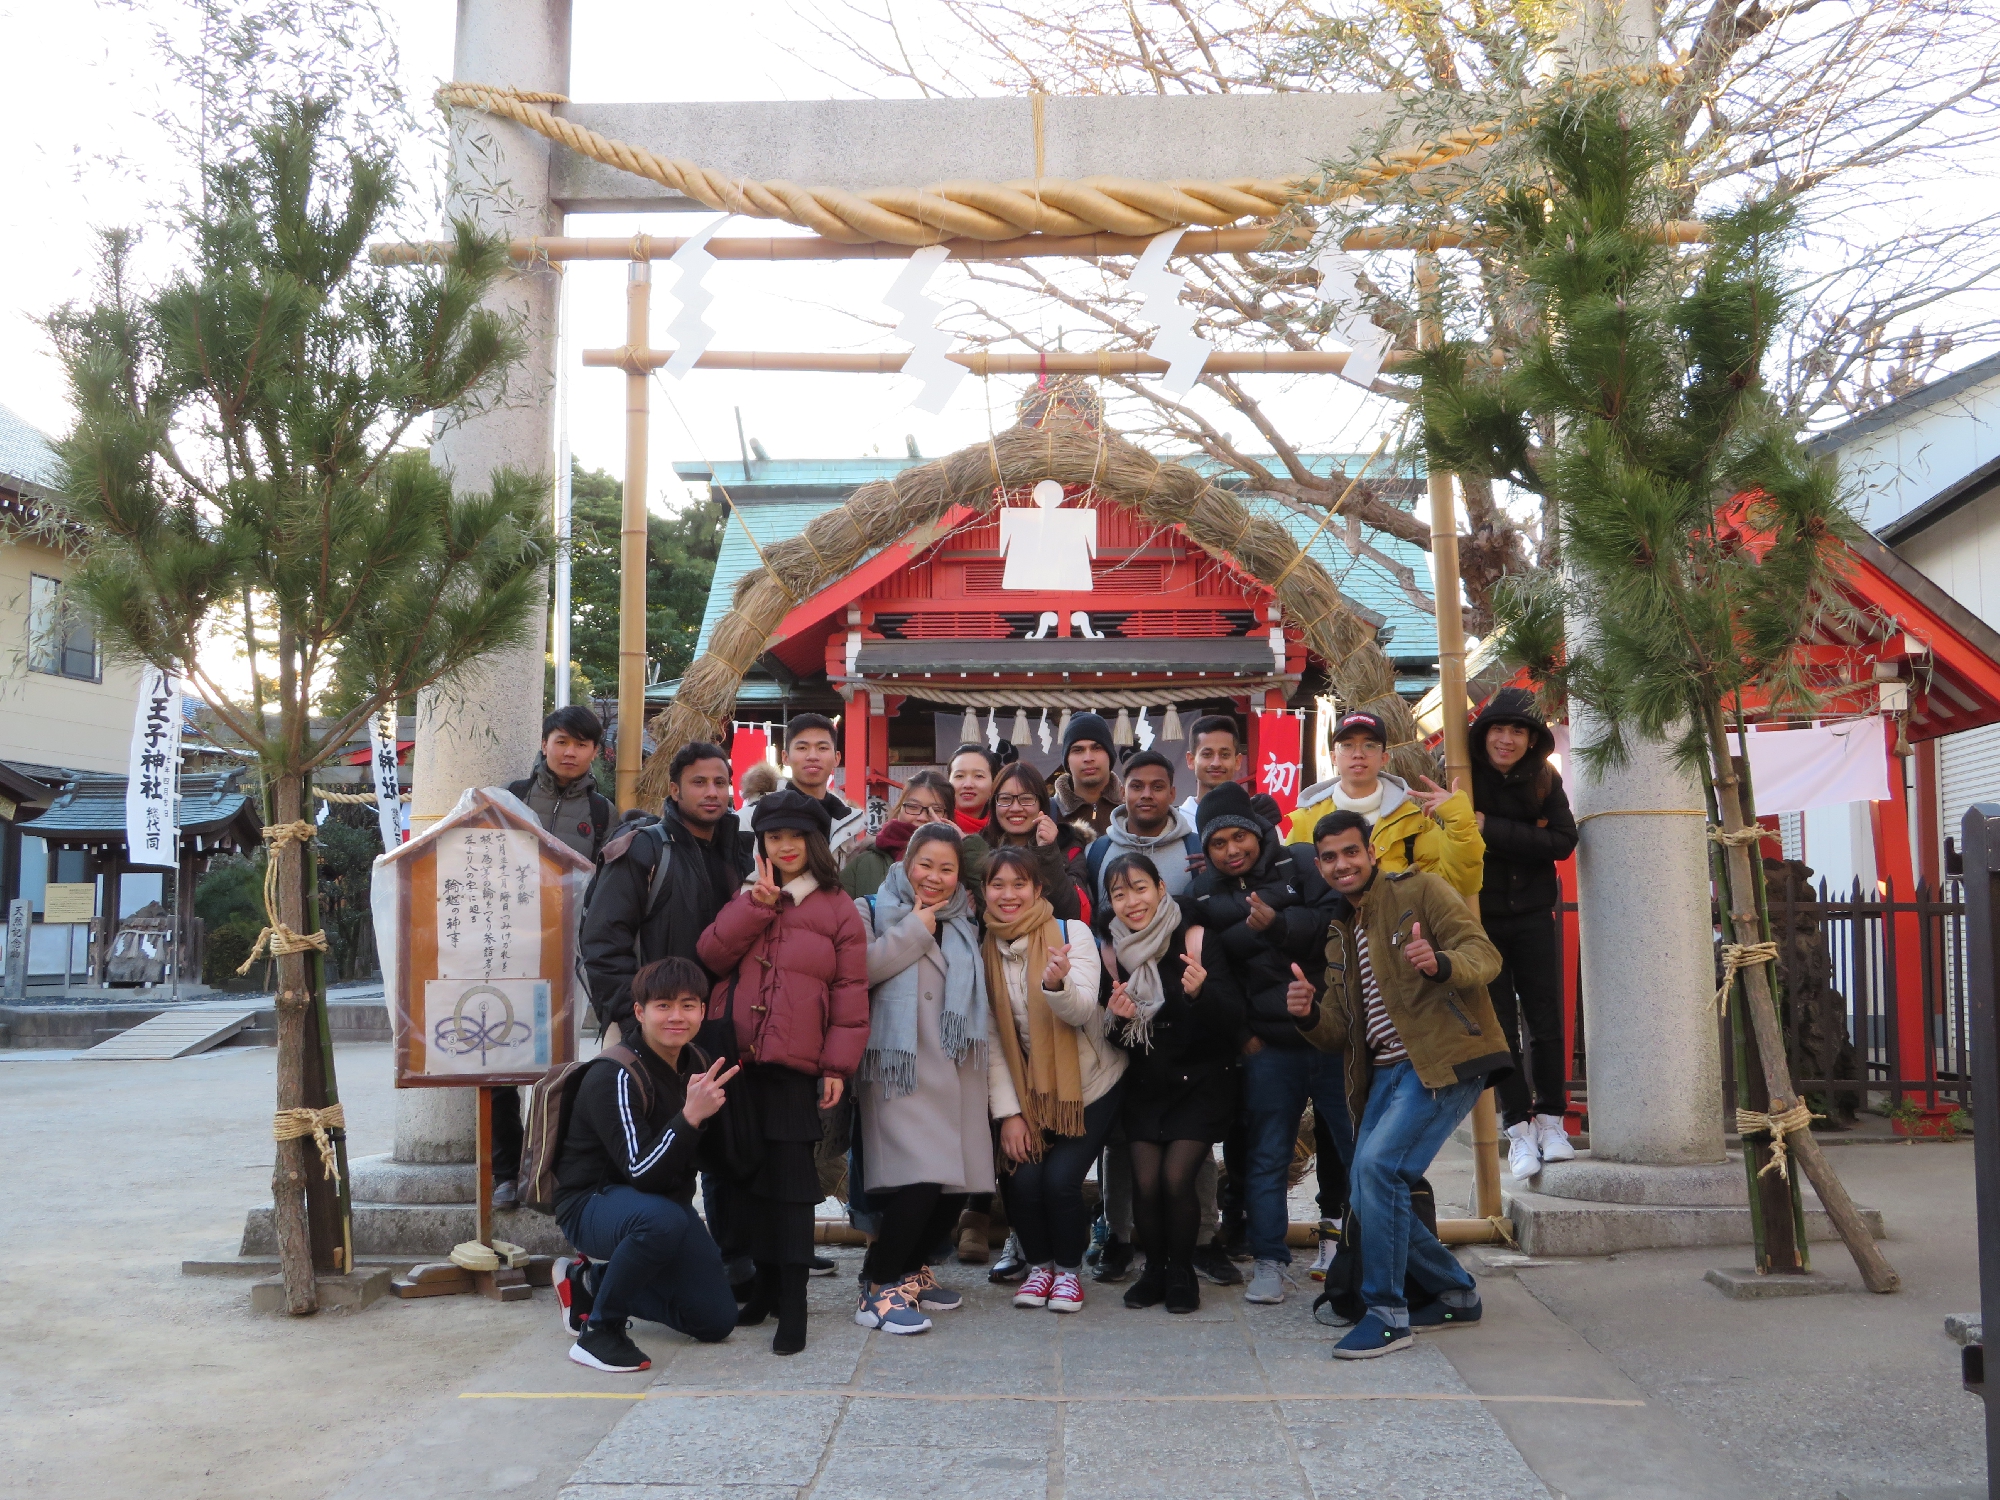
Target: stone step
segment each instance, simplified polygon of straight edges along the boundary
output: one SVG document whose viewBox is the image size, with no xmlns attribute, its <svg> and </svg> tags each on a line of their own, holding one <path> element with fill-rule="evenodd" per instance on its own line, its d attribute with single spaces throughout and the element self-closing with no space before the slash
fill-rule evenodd
<svg viewBox="0 0 2000 1500">
<path fill-rule="evenodd" d="M 193 1055 L 212 1048 L 246 1028 L 257 1014 L 257 1006 L 219 1011 L 207 1008 L 166 1011 L 82 1052 L 82 1060 L 163 1060 Z"/>
<path fill-rule="evenodd" d="M 1634 1204 L 1559 1197 L 1505 1188 L 1504 1199 L 1522 1252 L 1532 1256 L 1597 1256 L 1649 1249 L 1750 1245 L 1753 1238 L 1748 1204 Z M 1814 1196 L 1808 1191 L 1805 1200 L 1808 1240 L 1815 1242 L 1838 1240 L 1837 1232 Z M 1886 1235 L 1879 1209 L 1859 1209 L 1874 1238 Z"/>
<path fill-rule="evenodd" d="M 474 1204 L 356 1203 L 353 1207 L 353 1249 L 357 1259 L 409 1256 L 424 1259 L 443 1259 L 454 1246 L 477 1237 L 477 1212 Z M 535 1254 L 560 1255 L 572 1252 L 553 1218 L 523 1208 L 493 1213 L 494 1236 L 520 1245 Z M 240 1253 L 246 1256 L 273 1255 L 277 1249 L 270 1206 L 260 1206 L 248 1212 Z"/>
</svg>

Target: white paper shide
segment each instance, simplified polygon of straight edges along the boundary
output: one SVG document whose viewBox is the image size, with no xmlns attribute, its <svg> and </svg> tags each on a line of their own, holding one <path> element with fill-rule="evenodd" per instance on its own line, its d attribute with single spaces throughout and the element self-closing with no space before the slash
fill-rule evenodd
<svg viewBox="0 0 2000 1500">
<path fill-rule="evenodd" d="M 182 691 L 179 677 L 148 664 L 142 671 L 129 763 L 126 796 L 126 827 L 129 862 L 134 865 L 178 868 L 176 803 L 182 720 Z"/>
</svg>

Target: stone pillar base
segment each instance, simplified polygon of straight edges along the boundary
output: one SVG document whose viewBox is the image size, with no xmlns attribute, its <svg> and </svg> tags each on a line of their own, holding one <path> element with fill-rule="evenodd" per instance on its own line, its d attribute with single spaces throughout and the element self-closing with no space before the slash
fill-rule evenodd
<svg viewBox="0 0 2000 1500">
<path fill-rule="evenodd" d="M 1750 1245 L 1753 1237 L 1744 1168 L 1738 1156 L 1714 1164 L 1663 1166 L 1595 1161 L 1582 1155 L 1574 1162 L 1549 1164 L 1527 1185 L 1508 1179 L 1502 1190 L 1521 1250 L 1532 1256 L 1596 1256 L 1648 1249 Z M 1810 1242 L 1838 1241 L 1837 1232 L 1809 1188 L 1805 1192 L 1806 1228 Z M 1879 1210 L 1860 1209 L 1875 1238 L 1885 1234 Z"/>
</svg>

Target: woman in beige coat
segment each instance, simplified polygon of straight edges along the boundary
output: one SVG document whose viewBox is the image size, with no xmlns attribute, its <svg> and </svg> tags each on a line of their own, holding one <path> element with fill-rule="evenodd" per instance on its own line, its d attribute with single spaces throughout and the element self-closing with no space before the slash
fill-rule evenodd
<svg viewBox="0 0 2000 1500">
<path fill-rule="evenodd" d="M 991 1135 L 987 1120 L 990 1017 L 977 923 L 960 872 L 964 838 L 953 825 L 930 821 L 911 832 L 901 861 L 890 867 L 875 894 L 855 902 L 869 931 L 870 1036 L 857 1081 L 865 1181 L 871 1210 L 879 1214 L 879 1230 L 864 1263 L 857 1323 L 892 1333 L 920 1333 L 932 1326 L 923 1313 L 956 1309 L 961 1296 L 937 1283 L 925 1258 L 946 1236 L 970 1193 L 991 1193 L 995 1185 Z"/>
<path fill-rule="evenodd" d="M 1069 1313 L 1082 1309 L 1081 1266 L 1091 1218 L 1082 1197 L 1082 1184 L 1116 1118 L 1126 1055 L 1107 1038 L 1107 1013 L 1099 1002 L 1100 959 L 1088 927 L 1080 921 L 1057 922 L 1044 891 L 1043 865 L 1029 849 L 1007 844 L 989 854 L 983 877 L 986 906 L 985 968 L 994 1013 L 988 1103 L 1009 1165 L 1001 1181 L 1009 1216 L 1031 1270 L 1014 1298 L 1015 1305 Z"/>
</svg>

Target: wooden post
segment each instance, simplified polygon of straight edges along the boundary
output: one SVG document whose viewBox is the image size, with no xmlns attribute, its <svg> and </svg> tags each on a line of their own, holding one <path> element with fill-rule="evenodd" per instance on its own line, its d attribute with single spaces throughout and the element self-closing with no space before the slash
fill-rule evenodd
<svg viewBox="0 0 2000 1500">
<path fill-rule="evenodd" d="M 1427 476 L 1430 516 L 1446 786 L 1463 786 L 1470 796 L 1471 777 L 1466 716 L 1466 672 L 1453 477 L 1433 470 Z M 1482 1219 L 1501 1215 L 1497 1113 L 1493 1089 L 1487 1089 L 1475 1104 L 1471 1119 L 1475 1168 L 1475 1212 Z M 1419 339 L 1426 349 L 1443 342 L 1436 255 L 1425 253 L 1418 260 L 1418 287 L 1423 314 Z"/>
<path fill-rule="evenodd" d="M 476 1237 L 480 1243 L 491 1246 L 493 1238 L 492 1171 L 493 1139 L 493 1090 L 481 1085 L 477 1088 L 476 1161 Z"/>
<path fill-rule="evenodd" d="M 616 801 L 621 813 L 637 806 L 637 782 L 642 768 L 645 712 L 646 656 L 647 484 L 650 374 L 636 356 L 649 349 L 650 261 L 634 260 L 628 271 L 626 350 L 634 356 L 626 361 L 626 422 L 625 471 L 621 517 L 618 698 L 619 710 L 615 775 Z"/>
</svg>

